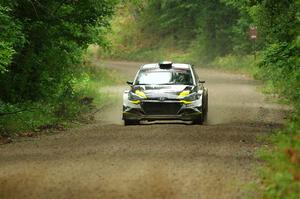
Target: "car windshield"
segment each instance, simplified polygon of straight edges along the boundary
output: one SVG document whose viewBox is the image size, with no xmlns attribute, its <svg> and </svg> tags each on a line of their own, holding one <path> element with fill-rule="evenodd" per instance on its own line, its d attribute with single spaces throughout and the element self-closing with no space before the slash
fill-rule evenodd
<svg viewBox="0 0 300 199">
<path fill-rule="evenodd" d="M 168 70 L 164 71 L 158 70 L 148 70 L 146 71 L 140 71 L 135 84 L 138 85 L 193 85 L 193 81 L 192 76 L 190 70 Z"/>
</svg>

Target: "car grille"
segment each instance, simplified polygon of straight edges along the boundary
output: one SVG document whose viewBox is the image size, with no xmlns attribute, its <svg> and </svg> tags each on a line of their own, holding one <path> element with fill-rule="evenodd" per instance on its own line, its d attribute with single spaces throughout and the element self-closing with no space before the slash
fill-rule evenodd
<svg viewBox="0 0 300 199">
<path fill-rule="evenodd" d="M 155 102 L 143 102 L 142 105 L 142 109 L 144 110 L 145 114 L 150 115 L 176 115 L 179 111 L 182 105 L 180 104 L 182 103 L 174 102 L 169 103 Z"/>
</svg>

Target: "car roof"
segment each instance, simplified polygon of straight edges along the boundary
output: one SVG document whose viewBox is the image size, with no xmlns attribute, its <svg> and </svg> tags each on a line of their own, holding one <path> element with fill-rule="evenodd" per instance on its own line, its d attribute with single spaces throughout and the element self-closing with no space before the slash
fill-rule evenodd
<svg viewBox="0 0 300 199">
<path fill-rule="evenodd" d="M 170 69 L 190 69 L 191 65 L 190 64 L 178 63 L 172 63 L 172 68 Z M 159 63 L 153 63 L 149 64 L 146 64 L 142 66 L 141 67 L 142 70 L 160 69 L 160 67 Z"/>
</svg>

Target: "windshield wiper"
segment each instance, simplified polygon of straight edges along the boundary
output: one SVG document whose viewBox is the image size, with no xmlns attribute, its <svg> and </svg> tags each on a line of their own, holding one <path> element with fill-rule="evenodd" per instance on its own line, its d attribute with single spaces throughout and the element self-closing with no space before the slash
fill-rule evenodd
<svg viewBox="0 0 300 199">
<path fill-rule="evenodd" d="M 173 81 L 172 83 L 168 83 L 158 84 L 156 85 L 174 85 L 175 83 Z"/>
</svg>

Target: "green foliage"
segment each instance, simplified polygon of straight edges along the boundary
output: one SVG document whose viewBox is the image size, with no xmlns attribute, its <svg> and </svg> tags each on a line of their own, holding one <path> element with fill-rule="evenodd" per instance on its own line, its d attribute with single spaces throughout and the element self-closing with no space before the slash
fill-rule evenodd
<svg viewBox="0 0 300 199">
<path fill-rule="evenodd" d="M 169 59 L 175 61 L 183 61 L 197 63 L 211 61 L 220 56 L 224 56 L 229 58 L 233 55 L 246 55 L 253 51 L 253 45 L 249 38 L 248 32 L 249 26 L 254 23 L 255 4 L 248 1 L 227 0 L 215 1 L 200 1 L 190 0 L 188 1 L 151 0 L 147 1 L 127 1 L 119 6 L 119 10 L 112 23 L 112 32 L 108 37 L 112 42 L 111 51 L 107 52 L 101 51 L 101 56 L 118 59 L 156 61 L 165 59 Z M 249 58 L 249 64 L 253 65 L 250 60 Z M 241 68 L 247 68 L 242 65 Z"/>
<path fill-rule="evenodd" d="M 263 35 L 265 48 L 263 52 L 263 58 L 260 64 L 260 78 L 267 82 L 268 86 L 273 89 L 272 92 L 276 92 L 286 99 L 289 103 L 295 107 L 295 112 L 287 127 L 273 137 L 272 142 L 275 148 L 270 151 L 265 152 L 263 158 L 268 162 L 262 173 L 262 189 L 265 198 L 288 198 L 295 199 L 300 197 L 300 138 L 300 128 L 299 124 L 300 118 L 300 70 L 298 38 L 300 34 L 299 29 L 299 24 L 300 20 L 299 15 L 300 1 L 278 1 L 264 0 L 259 6 L 260 11 L 256 17 L 261 31 L 261 35 Z"/>
<path fill-rule="evenodd" d="M 6 66 L 7 67 L 10 63 L 11 65 L 12 57 L 15 52 L 11 45 L 9 43 L 5 42 L 0 42 L 0 73 L 2 73 L 7 72 Z"/>
<path fill-rule="evenodd" d="M 270 139 L 275 146 L 275 148 L 266 150 L 266 148 L 260 152 L 260 156 L 267 161 L 265 166 L 261 171 L 262 179 L 262 183 L 259 190 L 263 192 L 264 198 L 276 199 L 285 198 L 295 199 L 299 198 L 300 192 L 300 141 L 299 143 L 300 133 L 299 119 L 296 115 L 293 120 L 285 130 L 274 135 Z"/>
<path fill-rule="evenodd" d="M 137 17 L 141 20 L 140 24 L 146 34 L 154 34 L 158 36 L 162 37 L 166 36 L 170 34 L 175 37 L 181 37 L 181 39 L 192 37 L 196 37 L 196 31 L 195 27 L 197 18 L 196 14 L 198 9 L 197 3 L 191 0 L 187 1 L 181 1 L 159 0 L 161 1 L 153 0 L 149 0 L 144 6 L 142 12 L 138 13 Z"/>
<path fill-rule="evenodd" d="M 35 103 L 11 104 L 2 102 L 0 104 L 0 112 L 6 115 L 1 115 L 0 120 L 0 136 L 3 135 L 7 136 L 22 131 L 34 131 L 40 126 L 47 124 L 54 124 L 60 121 L 56 118 L 54 114 L 55 108 L 54 104 L 47 103 L 43 102 Z"/>
<path fill-rule="evenodd" d="M 104 36 L 109 28 L 109 21 L 113 13 L 117 0 L 84 0 L 76 1 L 54 0 L 50 1 L 44 0 L 0 0 L 0 105 L 0 123 L 1 133 L 18 131 L 28 129 L 34 129 L 42 124 L 55 123 L 64 120 L 70 120 L 76 118 L 85 108 L 81 106 L 79 102 L 80 98 L 85 97 L 86 90 L 90 90 L 87 85 L 91 80 L 85 77 L 90 75 L 83 66 L 83 54 L 85 50 L 90 44 L 95 43 L 103 47 L 108 46 Z M 85 89 L 78 89 L 79 85 L 85 85 Z M 97 74 L 105 76 L 105 72 Z"/>
<path fill-rule="evenodd" d="M 112 0 L 94 1 L 95 0 L 73 1 L 26 1 L 17 0 L 13 1 L 3 1 L 3 6 L 9 7 L 11 18 L 7 17 L 6 20 L 12 20 L 13 24 L 21 24 L 21 31 L 27 41 L 19 48 L 12 45 L 2 52 L 13 62 L 5 61 L 8 72 L 0 76 L 0 85 L 2 89 L 2 100 L 10 102 L 15 102 L 27 100 L 38 100 L 66 95 L 68 93 L 72 94 L 72 81 L 79 72 L 80 65 L 82 65 L 82 54 L 84 49 L 91 43 L 97 43 L 102 46 L 106 44 L 103 38 L 104 29 L 109 25 L 108 21 L 113 12 L 113 8 L 116 2 Z M 11 43 L 4 35 L 0 34 L 1 40 Z M 12 28 L 7 28 L 7 33 L 16 31 Z M 15 54 L 12 60 L 12 55 L 15 51 Z M 12 38 L 17 38 L 13 34 Z"/>
<path fill-rule="evenodd" d="M 23 33 L 21 31 L 21 26 L 19 22 L 12 17 L 10 15 L 11 11 L 8 7 L 4 7 L 0 4 L 0 25 L 1 23 L 0 30 L 0 76 L 1 74 L 2 73 L 7 72 L 7 68 L 12 62 L 13 56 L 16 52 L 16 50 L 20 49 L 24 44 L 25 41 Z"/>
<path fill-rule="evenodd" d="M 189 54 L 196 60 L 203 62 L 207 62 L 212 60 L 218 56 L 223 56 L 234 53 L 243 54 L 247 54 L 252 50 L 251 43 L 248 38 L 248 30 L 249 26 L 252 22 L 252 18 L 248 14 L 248 5 L 245 1 L 244 4 L 232 1 L 217 0 L 206 2 L 208 1 L 190 0 L 188 1 L 152 0 L 138 2 L 128 2 L 121 4 L 118 14 L 113 23 L 113 33 L 110 38 L 113 44 L 110 56 L 119 58 L 128 57 L 127 59 L 138 59 L 149 56 L 154 56 L 159 57 L 155 51 L 160 51 L 158 54 L 169 57 L 175 51 L 185 54 Z"/>
<path fill-rule="evenodd" d="M 212 60 L 218 56 L 224 56 L 233 52 L 233 36 L 234 26 L 237 22 L 239 14 L 237 9 L 223 2 L 218 0 L 214 0 L 201 4 L 201 14 L 198 19 L 198 47 L 199 51 L 198 56 L 202 57 L 203 62 L 207 62 Z"/>
<path fill-rule="evenodd" d="M 276 89 L 275 91 L 280 94 L 286 96 L 284 97 L 290 100 L 290 101 L 295 103 L 295 105 L 299 105 L 300 101 L 300 75 L 299 60 L 298 55 L 300 50 L 294 46 L 287 43 L 280 43 L 278 44 L 274 44 L 269 47 L 264 53 L 263 61 L 260 64 L 261 69 L 261 73 L 260 77 L 267 82 L 272 85 L 272 87 Z"/>
<path fill-rule="evenodd" d="M 249 39 L 249 27 L 252 26 L 256 25 L 255 21 L 254 16 L 256 12 L 256 5 L 252 2 L 254 1 L 242 0 L 223 0 L 222 2 L 226 4 L 226 5 L 234 8 L 238 11 L 238 15 L 237 20 L 233 25 L 232 23 L 232 30 L 231 35 L 229 35 L 231 38 L 233 49 L 233 53 L 239 55 L 246 55 L 252 53 L 253 49 L 253 43 L 254 42 Z"/>
<path fill-rule="evenodd" d="M 255 76 L 260 73 L 259 68 L 258 70 L 257 64 L 259 61 L 259 59 L 255 60 L 253 55 L 245 56 L 230 55 L 223 57 L 219 57 L 209 64 L 211 66 L 209 67 L 215 68 L 228 70 L 233 71 L 240 73 L 250 74 L 254 76 Z"/>
<path fill-rule="evenodd" d="M 94 105 L 100 108 L 109 103 L 110 99 L 102 93 L 99 93 L 102 87 L 118 83 L 120 81 L 117 75 L 106 69 L 100 69 L 94 66 L 90 65 L 84 68 L 81 72 L 81 75 L 72 80 L 73 88 L 72 86 L 73 94 L 67 94 L 63 96 L 59 96 L 52 100 L 42 100 L 34 102 L 30 101 L 19 103 L 8 103 L 0 100 L 0 136 L 11 136 L 19 132 L 38 131 L 44 126 L 48 126 L 67 125 L 70 121 L 81 120 L 84 115 L 95 109 Z M 82 100 L 87 97 L 91 98 L 93 103 L 89 104 L 82 103 Z"/>
<path fill-rule="evenodd" d="M 293 38 L 291 35 L 291 30 L 293 30 L 297 24 L 296 15 L 299 8 L 296 4 L 296 0 L 281 1 L 267 0 L 263 0 L 258 6 L 258 10 L 255 17 L 260 32 L 260 36 L 263 40 L 262 41 L 266 44 L 270 44 L 280 42 L 292 42 Z"/>
</svg>

